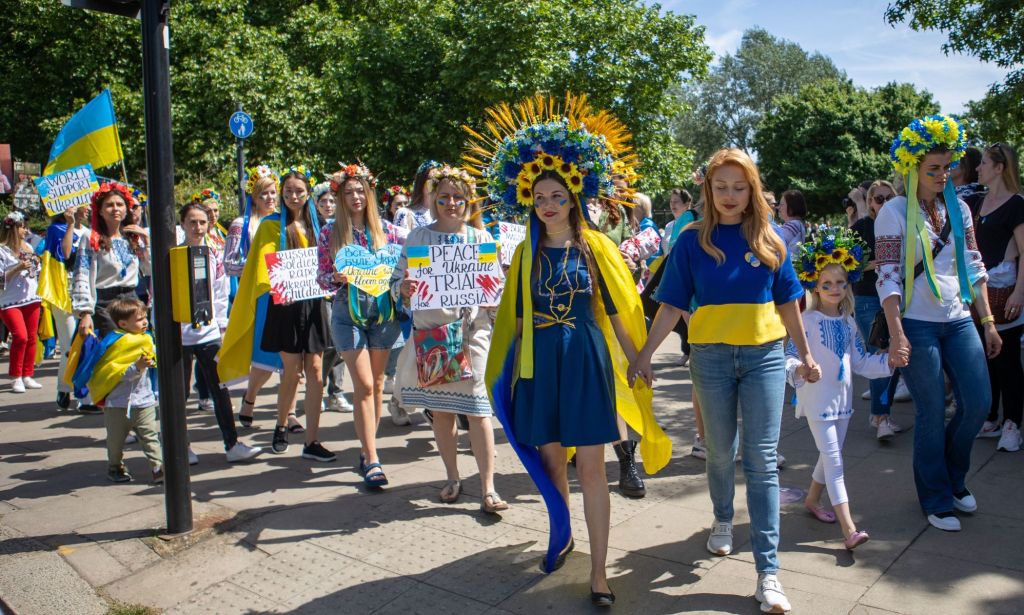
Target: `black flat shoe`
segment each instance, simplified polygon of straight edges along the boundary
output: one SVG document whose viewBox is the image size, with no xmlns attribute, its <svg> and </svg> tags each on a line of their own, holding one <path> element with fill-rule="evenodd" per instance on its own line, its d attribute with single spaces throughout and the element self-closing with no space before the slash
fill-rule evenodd
<svg viewBox="0 0 1024 615">
<path fill-rule="evenodd" d="M 591 591 L 590 597 L 593 605 L 600 607 L 611 607 L 615 602 L 615 595 L 613 592 L 603 593 Z"/>
<path fill-rule="evenodd" d="M 542 559 L 540 568 L 543 572 L 550 573 L 560 569 L 565 563 L 568 554 L 574 550 L 574 540 L 571 536 L 570 542 L 567 546 L 558 556 L 551 570 L 549 571 L 545 570 L 544 567 L 545 560 Z"/>
</svg>

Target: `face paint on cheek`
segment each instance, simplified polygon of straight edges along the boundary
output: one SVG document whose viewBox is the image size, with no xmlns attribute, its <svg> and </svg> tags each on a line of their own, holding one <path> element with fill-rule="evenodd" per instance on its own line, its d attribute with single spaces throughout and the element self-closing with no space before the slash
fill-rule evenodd
<svg viewBox="0 0 1024 615">
<path fill-rule="evenodd" d="M 925 172 L 925 174 L 927 177 L 931 177 L 933 178 L 937 176 L 937 173 L 933 172 Z"/>
<path fill-rule="evenodd" d="M 564 207 L 567 203 L 568 202 L 567 199 L 561 199 L 559 202 L 559 206 L 562 207 Z"/>
</svg>

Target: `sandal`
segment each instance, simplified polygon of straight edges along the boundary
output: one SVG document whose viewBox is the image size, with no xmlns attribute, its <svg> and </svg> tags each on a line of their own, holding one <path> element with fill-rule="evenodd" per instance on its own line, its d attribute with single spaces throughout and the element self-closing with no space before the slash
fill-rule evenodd
<svg viewBox="0 0 1024 615">
<path fill-rule="evenodd" d="M 823 523 L 827 523 L 831 524 L 836 522 L 836 518 L 834 513 L 825 509 L 821 505 L 815 506 L 809 505 L 805 503 L 805 508 L 818 520 Z"/>
<path fill-rule="evenodd" d="M 379 462 L 374 462 L 363 466 L 364 482 L 367 487 L 376 489 L 384 486 L 388 484 L 388 480 Z"/>
<path fill-rule="evenodd" d="M 440 493 L 439 499 L 442 503 L 451 504 L 456 502 L 459 498 L 461 494 L 461 481 L 457 480 L 447 480 Z"/>
<path fill-rule="evenodd" d="M 481 511 L 490 514 L 495 514 L 500 511 L 508 510 L 509 506 L 500 496 L 496 491 L 490 491 L 484 497 L 481 506 Z"/>
<path fill-rule="evenodd" d="M 287 416 L 289 422 L 288 429 L 289 433 L 304 433 L 305 431 L 304 427 L 297 421 L 296 413 L 289 413 Z"/>
<path fill-rule="evenodd" d="M 241 410 L 245 407 L 246 403 L 255 410 L 255 402 L 245 399 L 243 395 L 242 406 L 238 415 L 238 420 L 240 425 L 245 428 L 251 428 L 253 423 L 253 415 L 244 415 Z"/>
</svg>

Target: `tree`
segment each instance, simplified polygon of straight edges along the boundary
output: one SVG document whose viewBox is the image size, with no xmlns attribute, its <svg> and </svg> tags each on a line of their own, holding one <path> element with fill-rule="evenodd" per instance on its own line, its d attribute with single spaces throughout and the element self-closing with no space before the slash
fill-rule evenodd
<svg viewBox="0 0 1024 615">
<path fill-rule="evenodd" d="M 797 95 L 779 97 L 777 112 L 764 117 L 758 128 L 755 144 L 760 154 L 759 166 L 767 186 L 777 190 L 798 189 L 804 192 L 809 204 L 817 211 L 841 212 L 841 200 L 854 185 L 866 180 L 890 177 L 891 171 L 888 152 L 895 133 L 915 118 L 937 112 L 937 106 L 929 92 L 917 93 L 910 84 L 891 83 L 869 91 L 844 80 L 829 80 L 804 86 Z"/>
<path fill-rule="evenodd" d="M 988 126 L 1005 125 L 999 132 L 1024 123 L 1024 12 L 1020 0 L 896 0 L 887 7 L 885 18 L 892 25 L 905 22 L 914 30 L 938 30 L 949 35 L 948 41 L 941 47 L 945 53 L 967 53 L 987 62 L 993 62 L 1002 68 L 1011 69 L 1004 81 L 993 85 L 984 101 L 972 105 L 971 114 L 989 116 L 982 122 Z"/>
<path fill-rule="evenodd" d="M 735 55 L 725 54 L 704 80 L 681 87 L 675 94 L 690 110 L 678 118 L 676 126 L 677 137 L 680 142 L 695 149 L 699 160 L 703 160 L 722 147 L 737 147 L 749 151 L 754 149 L 756 129 L 761 120 L 778 110 L 778 96 L 797 94 L 804 85 L 831 79 L 846 79 L 845 73 L 837 68 L 829 58 L 818 53 L 809 54 L 795 43 L 776 38 L 762 28 L 747 30 Z"/>
<path fill-rule="evenodd" d="M 223 192 L 228 192 L 235 146 L 225 124 L 237 100 L 253 115 L 257 128 L 246 144 L 248 161 L 278 165 L 304 163 L 322 173 L 336 170 L 338 161 L 364 160 L 387 183 L 407 183 L 418 164 L 428 158 L 458 162 L 464 138 L 462 124 L 480 126 L 486 106 L 542 92 L 560 97 L 568 90 L 589 93 L 593 105 L 610 108 L 632 129 L 644 166 L 643 189 L 658 190 L 689 172 L 692 153 L 667 135 L 669 122 L 682 108 L 670 91 L 683 77 L 703 77 L 711 57 L 693 17 L 673 14 L 635 0 L 497 0 L 490 2 L 395 0 L 282 0 L 268 4 L 237 0 L 194 0 L 172 4 L 170 48 L 175 162 L 179 178 L 218 178 Z M 45 160 L 54 136 L 65 120 L 103 87 L 112 88 L 130 175 L 135 176 L 144 168 L 140 51 L 137 21 L 62 8 L 57 2 L 22 3 L 0 13 L 0 37 L 13 43 L 0 46 L 0 63 L 16 69 L 0 91 L 0 134 L 9 135 L 16 153 L 30 160 Z M 29 58 L 46 71 L 30 71 Z"/>
</svg>

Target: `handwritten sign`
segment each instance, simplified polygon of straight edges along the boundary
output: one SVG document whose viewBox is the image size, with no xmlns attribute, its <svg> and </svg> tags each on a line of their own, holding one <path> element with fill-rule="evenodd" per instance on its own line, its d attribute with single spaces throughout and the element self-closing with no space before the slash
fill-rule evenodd
<svg viewBox="0 0 1024 615">
<path fill-rule="evenodd" d="M 270 291 L 274 304 L 281 304 L 320 298 L 328 295 L 317 282 L 318 264 L 317 248 L 283 250 L 264 255 L 271 287 Z"/>
<path fill-rule="evenodd" d="M 411 298 L 411 309 L 416 310 L 497 305 L 500 299 L 502 284 L 502 277 L 498 261 L 497 246 L 493 243 L 474 244 L 424 245 L 406 247 L 410 277 L 418 283 L 416 291 Z"/>
<path fill-rule="evenodd" d="M 89 204 L 93 195 L 99 188 L 96 176 L 90 164 L 81 166 L 38 178 L 34 180 L 40 197 L 48 215 L 52 216 L 57 215 L 69 209 Z"/>
<path fill-rule="evenodd" d="M 500 249 L 500 263 L 504 266 L 510 266 L 515 250 L 520 243 L 525 240 L 526 226 L 504 222 L 499 222 Z"/>
<path fill-rule="evenodd" d="M 33 183 L 29 181 L 24 181 L 17 184 L 14 191 L 14 207 L 19 210 L 25 212 L 34 211 L 40 208 L 40 197 Z"/>
<path fill-rule="evenodd" d="M 335 269 L 347 277 L 349 283 L 375 297 L 379 297 L 388 291 L 391 275 L 401 255 L 402 246 L 398 244 L 389 244 L 373 252 L 357 244 L 350 244 L 340 249 L 335 259 Z"/>
</svg>

